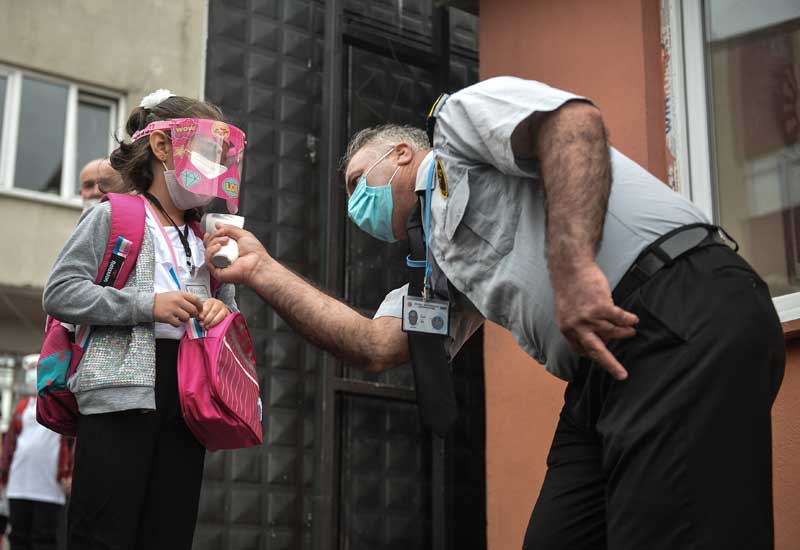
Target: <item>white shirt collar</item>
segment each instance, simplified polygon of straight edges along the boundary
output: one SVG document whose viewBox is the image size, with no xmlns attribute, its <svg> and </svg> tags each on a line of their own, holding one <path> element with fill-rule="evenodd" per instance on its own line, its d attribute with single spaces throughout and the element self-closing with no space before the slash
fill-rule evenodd
<svg viewBox="0 0 800 550">
<path fill-rule="evenodd" d="M 431 149 L 426 155 L 419 167 L 417 173 L 415 188 L 415 191 L 425 191 L 429 174 L 429 171 L 434 158 L 433 152 Z"/>
</svg>

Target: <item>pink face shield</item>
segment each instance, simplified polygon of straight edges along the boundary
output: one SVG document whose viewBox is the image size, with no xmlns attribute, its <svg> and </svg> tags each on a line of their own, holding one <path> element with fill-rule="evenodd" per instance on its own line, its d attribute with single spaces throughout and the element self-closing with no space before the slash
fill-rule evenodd
<svg viewBox="0 0 800 550">
<path fill-rule="evenodd" d="M 151 123 L 131 136 L 133 142 L 158 130 L 169 132 L 173 150 L 174 171 L 178 182 L 191 192 L 201 195 L 225 199 L 230 213 L 237 213 L 241 186 L 241 171 L 244 149 L 246 145 L 245 135 L 239 128 L 220 121 L 205 119 L 171 119 Z"/>
</svg>

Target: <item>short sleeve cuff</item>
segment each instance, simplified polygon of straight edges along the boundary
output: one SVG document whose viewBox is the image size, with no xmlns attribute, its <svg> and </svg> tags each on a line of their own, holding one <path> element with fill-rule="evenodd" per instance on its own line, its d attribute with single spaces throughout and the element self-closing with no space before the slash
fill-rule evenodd
<svg viewBox="0 0 800 550">
<path fill-rule="evenodd" d="M 387 317 L 402 318 L 402 300 L 408 293 L 408 283 L 402 287 L 396 289 L 388 293 L 376 312 L 372 318 L 375 319 L 382 317 Z"/>
</svg>

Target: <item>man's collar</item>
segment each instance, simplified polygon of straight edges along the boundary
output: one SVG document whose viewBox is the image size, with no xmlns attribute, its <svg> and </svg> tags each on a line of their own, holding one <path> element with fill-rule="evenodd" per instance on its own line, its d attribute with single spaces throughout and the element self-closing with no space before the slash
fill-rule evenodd
<svg viewBox="0 0 800 550">
<path fill-rule="evenodd" d="M 429 170 L 433 161 L 433 151 L 431 150 L 426 154 L 417 171 L 415 189 L 416 192 L 424 192 L 426 188 Z"/>
</svg>

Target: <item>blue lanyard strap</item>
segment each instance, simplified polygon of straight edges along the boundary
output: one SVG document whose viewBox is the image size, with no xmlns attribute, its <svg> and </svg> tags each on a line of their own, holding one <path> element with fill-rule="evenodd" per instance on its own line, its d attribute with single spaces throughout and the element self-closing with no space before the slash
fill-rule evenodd
<svg viewBox="0 0 800 550">
<path fill-rule="evenodd" d="M 425 204 L 424 232 L 425 242 L 425 260 L 412 260 L 409 255 L 406 259 L 407 266 L 411 268 L 425 268 L 423 297 L 427 300 L 431 294 L 431 283 L 432 267 L 429 260 L 429 231 L 431 204 L 431 195 L 434 173 L 435 173 L 436 159 L 434 158 L 431 164 L 426 185 Z"/>
<path fill-rule="evenodd" d="M 424 260 L 412 260 L 409 254 L 406 259 L 406 263 L 407 267 L 412 268 L 425 268 L 427 262 Z"/>
</svg>

